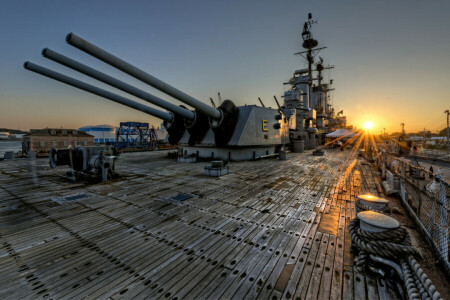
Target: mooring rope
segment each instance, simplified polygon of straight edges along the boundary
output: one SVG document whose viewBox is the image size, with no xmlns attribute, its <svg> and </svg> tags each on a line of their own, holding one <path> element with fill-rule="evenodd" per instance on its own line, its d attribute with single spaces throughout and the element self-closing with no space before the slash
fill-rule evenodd
<svg viewBox="0 0 450 300">
<path fill-rule="evenodd" d="M 411 242 L 409 235 L 404 227 L 402 226 L 398 228 L 391 230 L 383 232 L 377 232 L 375 233 L 367 231 L 361 230 L 359 226 L 356 226 L 356 228 L 357 234 L 363 238 L 371 240 L 389 240 L 393 242 L 402 242 L 408 246 Z"/>
<path fill-rule="evenodd" d="M 395 229 L 389 230 L 382 232 L 371 232 L 365 231 L 360 228 L 360 220 L 356 218 L 349 222 L 348 228 L 352 239 L 352 247 L 356 247 L 358 251 L 355 261 L 355 266 L 358 271 L 363 273 L 368 269 L 374 269 L 368 264 L 372 261 L 370 255 L 384 258 L 390 261 L 390 266 L 397 265 L 390 260 L 396 260 L 400 262 L 400 267 L 396 266 L 396 271 L 402 273 L 398 275 L 403 279 L 409 299 L 426 299 L 435 300 L 442 299 L 434 286 L 418 263 L 412 255 L 423 257 L 421 252 L 415 247 L 411 245 L 411 238 L 405 227 L 401 226 Z"/>
<path fill-rule="evenodd" d="M 358 213 L 362 211 L 369 211 L 367 210 L 378 212 L 384 214 L 390 214 L 390 208 L 387 206 L 379 210 L 374 209 L 366 205 L 360 201 L 357 201 L 355 204 L 356 212 Z"/>
<path fill-rule="evenodd" d="M 360 220 L 356 218 L 349 222 L 348 228 L 353 242 L 360 249 L 365 251 L 370 254 L 379 255 L 386 257 L 410 255 L 417 255 L 422 257 L 421 252 L 415 247 L 411 245 L 410 238 L 406 231 L 407 230 L 395 230 L 394 240 L 397 242 L 391 242 L 385 241 L 386 232 L 380 233 L 373 233 L 361 230 L 359 227 Z M 362 235 L 358 234 L 362 232 Z"/>
<path fill-rule="evenodd" d="M 434 300 L 442 299 L 440 295 L 437 291 L 435 287 L 427 276 L 426 274 L 420 266 L 420 264 L 411 256 L 409 256 L 407 260 L 409 265 L 409 266 L 414 273 L 414 275 L 416 279 L 416 283 L 417 287 L 420 287 L 419 290 L 420 295 L 421 293 L 422 299 L 429 297 Z"/>
</svg>

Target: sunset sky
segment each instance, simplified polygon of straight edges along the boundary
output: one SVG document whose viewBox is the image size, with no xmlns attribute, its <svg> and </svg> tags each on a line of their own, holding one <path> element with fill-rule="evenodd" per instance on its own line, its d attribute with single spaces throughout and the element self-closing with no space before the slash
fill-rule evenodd
<svg viewBox="0 0 450 300">
<path fill-rule="evenodd" d="M 288 80 L 294 71 L 304 67 L 305 61 L 292 54 L 301 50 L 301 29 L 309 11 L 319 23 L 312 26 L 314 37 L 329 48 L 320 53 L 326 63 L 336 66 L 330 73 L 334 81 L 333 103 L 337 111 L 343 109 L 350 123 L 360 128 L 369 120 L 374 123 L 373 132 L 378 134 L 384 126 L 388 132 L 401 131 L 400 123 L 405 123 L 407 132 L 426 129 L 435 132 L 446 125 L 445 109 L 450 109 L 450 0 L 424 1 L 289 1 L 241 1 L 3 1 L 0 14 L 0 127 L 24 129 L 51 127 L 77 128 L 88 125 L 108 124 L 118 126 L 120 121 L 149 122 L 156 126 L 161 122 L 152 117 L 27 71 L 21 66 L 28 60 L 101 87 L 106 86 L 41 57 L 41 48 L 48 47 L 177 104 L 181 103 L 135 80 L 66 44 L 66 33 L 73 32 L 209 105 L 209 97 L 217 98 L 217 92 L 221 92 L 223 99 L 231 99 L 238 105 L 257 104 L 260 96 L 267 105 L 274 107 L 273 95 L 280 97 L 287 88 L 282 83 Z M 112 88 L 107 89 L 125 95 Z"/>
</svg>

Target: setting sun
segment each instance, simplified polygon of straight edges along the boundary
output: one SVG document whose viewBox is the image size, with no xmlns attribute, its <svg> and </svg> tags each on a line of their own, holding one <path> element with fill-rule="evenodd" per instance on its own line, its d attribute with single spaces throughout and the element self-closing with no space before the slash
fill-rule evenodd
<svg viewBox="0 0 450 300">
<path fill-rule="evenodd" d="M 373 128 L 373 123 L 370 121 L 368 121 L 364 123 L 364 128 L 368 130 L 371 130 L 369 129 Z"/>
</svg>

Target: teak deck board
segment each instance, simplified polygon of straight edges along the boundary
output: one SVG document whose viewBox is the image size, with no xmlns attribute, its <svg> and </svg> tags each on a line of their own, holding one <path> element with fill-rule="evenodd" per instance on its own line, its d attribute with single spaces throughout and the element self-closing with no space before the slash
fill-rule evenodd
<svg viewBox="0 0 450 300">
<path fill-rule="evenodd" d="M 272 160 L 230 163 L 230 174 L 219 178 L 202 176 L 204 163 L 179 164 L 164 157 L 166 152 L 127 153 L 119 158 L 116 168 L 121 178 L 105 183 L 73 182 L 64 176 L 65 168 L 50 169 L 45 159 L 36 160 L 36 174 L 32 174 L 29 160 L 0 161 L 0 261 L 0 299 L 131 299 L 194 299 L 382 299 L 390 295 L 384 282 L 358 273 L 352 268 L 353 257 L 350 251 L 351 240 L 346 225 L 356 214 L 354 202 L 358 194 L 370 192 L 378 195 L 380 186 L 373 169 L 350 151 L 325 150 L 325 157 L 315 157 L 309 152 L 289 155 L 286 161 Z M 52 199 L 82 193 L 82 198 L 60 205 Z M 193 196 L 181 202 L 171 199 L 179 193 Z"/>
</svg>

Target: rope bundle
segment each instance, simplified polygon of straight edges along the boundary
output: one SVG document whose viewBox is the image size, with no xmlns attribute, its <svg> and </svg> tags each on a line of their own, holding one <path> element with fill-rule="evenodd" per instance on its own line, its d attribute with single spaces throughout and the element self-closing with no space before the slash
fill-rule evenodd
<svg viewBox="0 0 450 300">
<path fill-rule="evenodd" d="M 387 257 L 410 255 L 417 255 L 422 257 L 421 252 L 415 247 L 411 245 L 411 240 L 404 226 L 394 230 L 382 232 L 370 232 L 364 231 L 359 228 L 359 219 L 355 218 L 349 222 L 348 228 L 353 242 L 360 250 L 370 254 Z M 384 241 L 386 240 L 392 240 L 392 242 Z"/>
<path fill-rule="evenodd" d="M 402 258 L 401 265 L 407 292 L 409 299 L 417 300 L 421 299 L 440 300 L 442 299 L 440 295 L 436 290 L 435 286 L 431 282 L 418 263 L 412 256 L 408 256 L 407 260 Z"/>
<path fill-rule="evenodd" d="M 390 208 L 387 206 L 379 210 L 376 210 L 366 205 L 360 201 L 357 201 L 355 204 L 356 211 L 357 213 L 363 211 L 369 211 L 367 210 L 378 212 L 384 214 L 390 214 Z"/>
<path fill-rule="evenodd" d="M 382 232 L 373 232 L 365 231 L 360 228 L 360 220 L 357 217 L 349 222 L 348 228 L 351 236 L 353 247 L 358 248 L 358 254 L 355 260 L 356 269 L 360 272 L 365 272 L 366 268 L 374 270 L 370 265 L 370 255 L 387 258 L 388 261 L 396 258 L 400 262 L 401 268 L 391 261 L 390 262 L 391 267 L 395 264 L 400 276 L 404 281 L 409 299 L 424 299 L 437 300 L 442 299 L 436 289 L 415 259 L 413 258 L 413 254 L 422 257 L 422 253 L 415 247 L 411 245 L 411 239 L 407 230 L 403 226 Z"/>
</svg>

